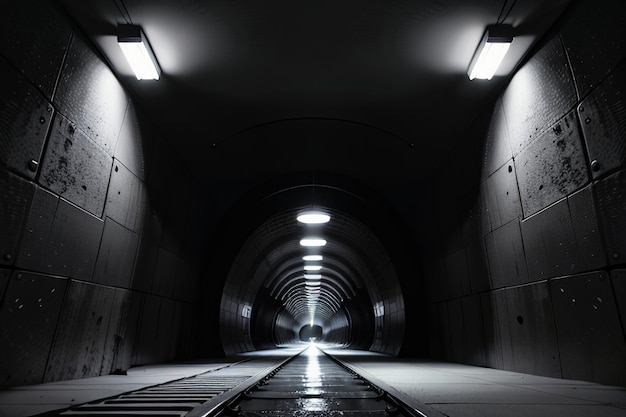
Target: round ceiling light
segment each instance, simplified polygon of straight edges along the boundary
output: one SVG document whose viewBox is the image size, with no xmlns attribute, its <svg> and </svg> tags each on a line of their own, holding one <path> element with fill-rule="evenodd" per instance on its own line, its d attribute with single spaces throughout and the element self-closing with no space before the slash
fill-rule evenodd
<svg viewBox="0 0 626 417">
<path fill-rule="evenodd" d="M 302 223 L 309 224 L 321 224 L 326 223 L 330 220 L 330 216 L 322 212 L 316 211 L 308 211 L 302 213 L 298 215 L 297 220 Z"/>
<path fill-rule="evenodd" d="M 326 245 L 326 240 L 317 238 L 305 238 L 301 240 L 300 241 L 300 245 L 305 246 L 311 246 L 313 247 L 318 246 L 322 246 Z"/>
</svg>

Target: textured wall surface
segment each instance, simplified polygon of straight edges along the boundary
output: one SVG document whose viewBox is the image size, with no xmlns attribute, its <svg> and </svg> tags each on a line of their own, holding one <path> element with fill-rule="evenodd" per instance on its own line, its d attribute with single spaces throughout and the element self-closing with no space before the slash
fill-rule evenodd
<svg viewBox="0 0 626 417">
<path fill-rule="evenodd" d="M 201 242 L 199 233 L 193 226 L 193 217 L 201 212 L 197 198 L 191 192 L 192 180 L 179 177 L 179 160 L 134 103 L 108 67 L 63 12 L 44 0 L 28 0 L 4 6 L 0 22 L 0 219 L 0 386 L 11 386 L 102 375 L 134 365 L 189 358 L 192 347 L 192 321 Z M 171 188 L 172 181 L 185 185 Z"/>
<path fill-rule="evenodd" d="M 442 359 L 542 375 L 626 385 L 626 331 L 623 270 L 626 260 L 626 137 L 623 130 L 626 125 L 626 3 L 582 0 L 575 2 L 540 43 L 536 45 L 507 84 L 486 119 L 487 129 L 472 132 L 483 153 L 479 184 L 460 197 L 444 180 L 433 182 L 440 202 L 429 207 L 429 214 L 439 218 L 440 228 L 431 228 L 432 238 L 424 259 L 430 287 L 431 343 L 433 355 Z"/>
</svg>

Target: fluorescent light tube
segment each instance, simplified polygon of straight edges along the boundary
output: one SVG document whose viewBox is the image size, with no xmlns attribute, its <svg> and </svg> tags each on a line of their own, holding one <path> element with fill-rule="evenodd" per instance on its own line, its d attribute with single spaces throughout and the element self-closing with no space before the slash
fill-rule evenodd
<svg viewBox="0 0 626 417">
<path fill-rule="evenodd" d="M 148 79 L 159 80 L 161 71 L 156 59 L 144 34 L 140 27 L 136 25 L 120 24 L 118 27 L 118 43 L 125 57 L 138 80 Z"/>
<path fill-rule="evenodd" d="M 511 25 L 492 25 L 486 30 L 484 35 L 474 54 L 468 70 L 468 75 L 470 80 L 477 79 L 485 79 L 490 80 L 494 75 L 507 52 L 513 40 Z"/>
</svg>

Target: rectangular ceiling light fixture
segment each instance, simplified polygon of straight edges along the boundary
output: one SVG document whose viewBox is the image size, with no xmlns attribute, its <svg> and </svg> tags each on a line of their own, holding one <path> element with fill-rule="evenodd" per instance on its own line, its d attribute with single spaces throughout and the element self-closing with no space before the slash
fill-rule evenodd
<svg viewBox="0 0 626 417">
<path fill-rule="evenodd" d="M 129 24 L 118 24 L 118 43 L 123 53 L 135 75 L 138 80 L 150 79 L 157 80 L 160 78 L 161 71 L 154 54 L 140 26 Z"/>
<path fill-rule="evenodd" d="M 468 70 L 468 74 L 470 81 L 476 78 L 490 80 L 494 75 L 507 52 L 513 40 L 511 25 L 498 24 L 489 26 L 485 32 L 483 37 L 474 54 Z"/>
</svg>

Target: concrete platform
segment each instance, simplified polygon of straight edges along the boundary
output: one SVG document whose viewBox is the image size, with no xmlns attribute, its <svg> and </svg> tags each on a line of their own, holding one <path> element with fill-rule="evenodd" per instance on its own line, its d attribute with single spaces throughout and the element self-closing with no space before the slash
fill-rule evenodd
<svg viewBox="0 0 626 417">
<path fill-rule="evenodd" d="M 358 368 L 367 376 L 381 381 L 448 417 L 626 417 L 626 387 L 608 386 L 589 382 L 545 377 L 459 364 L 426 360 L 396 358 L 375 353 L 334 348 L 326 350 Z M 200 363 L 152 365 L 129 369 L 126 375 L 114 375 L 18 387 L 0 392 L 0 417 L 29 417 L 43 412 L 75 405 L 206 372 L 251 356 L 256 357 L 294 354 L 295 349 L 277 349 L 246 354 L 235 357 L 207 360 Z"/>
</svg>

